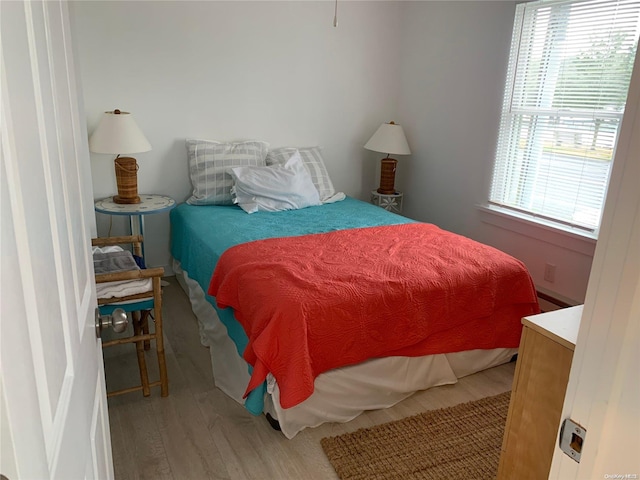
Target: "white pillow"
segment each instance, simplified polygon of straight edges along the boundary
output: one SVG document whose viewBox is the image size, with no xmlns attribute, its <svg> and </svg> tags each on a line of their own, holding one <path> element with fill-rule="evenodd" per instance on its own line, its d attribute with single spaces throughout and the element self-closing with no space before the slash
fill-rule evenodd
<svg viewBox="0 0 640 480">
<path fill-rule="evenodd" d="M 277 211 L 298 209 L 321 204 L 318 193 L 307 170 L 306 170 L 298 153 L 296 153 L 283 165 L 276 165 L 269 167 L 233 167 L 230 172 L 235 182 L 231 192 L 235 195 L 234 201 L 247 213 L 253 213 L 259 211 Z"/>
<path fill-rule="evenodd" d="M 233 143 L 221 143 L 216 141 L 187 139 L 186 144 L 188 153 L 189 169 L 193 192 L 187 203 L 193 205 L 232 205 L 231 188 L 233 184 L 229 171 L 232 167 L 243 166 L 264 166 L 268 147 L 268 143 L 259 141 L 248 141 Z"/>
<path fill-rule="evenodd" d="M 299 152 L 300 156 L 305 167 L 309 173 L 323 203 L 330 199 L 336 193 L 334 187 L 327 170 L 319 147 L 310 147 L 299 148 L 291 147 L 283 147 L 275 149 L 269 151 L 266 160 L 266 165 L 283 165 L 295 152 Z"/>
</svg>

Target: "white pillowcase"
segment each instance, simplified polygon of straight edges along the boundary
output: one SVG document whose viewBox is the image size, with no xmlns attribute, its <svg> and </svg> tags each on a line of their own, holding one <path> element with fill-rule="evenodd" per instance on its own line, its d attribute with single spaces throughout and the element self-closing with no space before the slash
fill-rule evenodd
<svg viewBox="0 0 640 480">
<path fill-rule="evenodd" d="M 300 154 L 296 152 L 284 165 L 276 165 L 268 167 L 255 167 L 251 166 L 230 168 L 230 173 L 236 183 L 232 188 L 232 195 L 235 195 L 234 201 L 247 213 L 254 213 L 258 211 L 277 211 L 298 209 L 321 204 L 320 197 L 308 172 L 302 162 Z"/>
<path fill-rule="evenodd" d="M 275 149 L 269 151 L 266 160 L 267 166 L 285 164 L 292 155 L 298 152 L 306 169 L 307 169 L 323 203 L 331 203 L 339 198 L 333 198 L 336 194 L 333 184 L 327 170 L 319 147 L 283 147 Z M 340 194 L 341 196 L 340 200 L 344 199 L 344 194 Z"/>
<path fill-rule="evenodd" d="M 267 153 L 268 143 L 260 141 L 247 141 L 231 143 L 222 143 L 215 141 L 191 139 L 186 139 L 186 144 L 188 155 L 190 177 L 193 188 L 192 196 L 186 202 L 192 205 L 232 205 L 231 189 L 233 182 L 229 172 L 231 167 L 246 166 L 266 166 L 265 160 Z"/>
</svg>

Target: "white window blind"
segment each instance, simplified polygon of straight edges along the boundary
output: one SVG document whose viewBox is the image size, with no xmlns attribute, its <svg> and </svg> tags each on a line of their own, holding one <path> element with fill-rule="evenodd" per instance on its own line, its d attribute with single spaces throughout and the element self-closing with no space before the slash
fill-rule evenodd
<svg viewBox="0 0 640 480">
<path fill-rule="evenodd" d="M 593 232 L 598 229 L 620 124 L 624 110 L 640 29 L 640 0 L 542 0 L 517 6 L 502 114 L 490 198 L 491 204 L 567 226 Z"/>
</svg>

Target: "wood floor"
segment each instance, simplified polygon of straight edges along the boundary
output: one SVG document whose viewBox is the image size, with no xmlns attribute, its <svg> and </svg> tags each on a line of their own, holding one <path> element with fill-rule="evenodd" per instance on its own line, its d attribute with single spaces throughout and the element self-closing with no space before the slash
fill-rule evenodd
<svg viewBox="0 0 640 480">
<path fill-rule="evenodd" d="M 291 440 L 271 428 L 264 417 L 254 417 L 214 386 L 208 349 L 200 344 L 197 323 L 185 294 L 173 277 L 167 279 L 170 284 L 164 288 L 164 311 L 165 343 L 170 395 L 163 399 L 158 388 L 153 388 L 151 397 L 143 398 L 141 391 L 109 398 L 109 412 L 115 473 L 116 479 L 261 479 L 337 479 L 320 446 L 320 439 L 401 418 L 424 411 L 441 408 L 503 392 L 511 388 L 515 363 L 506 364 L 462 379 L 455 385 L 438 387 L 418 393 L 387 410 L 366 412 L 347 424 L 326 424 L 313 429 L 306 429 Z M 105 366 L 108 390 L 131 386 L 138 378 L 135 347 L 130 344 L 105 349 Z M 154 347 L 146 354 L 152 380 L 157 378 Z"/>
</svg>

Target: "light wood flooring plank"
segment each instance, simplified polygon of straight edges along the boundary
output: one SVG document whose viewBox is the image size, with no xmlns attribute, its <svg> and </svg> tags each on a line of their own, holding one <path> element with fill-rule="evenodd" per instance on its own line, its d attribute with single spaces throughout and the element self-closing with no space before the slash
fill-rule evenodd
<svg viewBox="0 0 640 480">
<path fill-rule="evenodd" d="M 153 412 L 153 408 L 151 404 L 154 400 L 150 399 L 144 409 L 134 403 L 127 403 L 122 405 L 118 412 L 120 424 L 124 435 L 120 439 L 124 444 L 127 451 L 125 464 L 129 467 L 125 470 L 116 468 L 120 475 L 116 478 L 129 479 L 171 479 L 175 478 L 168 460 L 166 451 Z M 114 465 L 120 461 L 114 458 Z"/>
<path fill-rule="evenodd" d="M 253 416 L 214 386 L 209 351 L 200 344 L 197 321 L 191 311 L 188 299 L 173 277 L 169 279 L 169 286 L 164 287 L 163 317 L 170 397 L 161 398 L 159 388 L 152 388 L 150 398 L 144 398 L 140 392 L 109 398 L 109 410 L 116 479 L 220 479 L 237 480 L 264 479 L 291 480 L 338 479 L 321 448 L 320 439 L 395 420 L 429 410 L 446 407 L 510 390 L 513 377 L 514 363 L 504 365 L 461 379 L 457 384 L 438 387 L 417 393 L 389 409 L 367 412 L 345 424 L 332 423 L 305 430 L 290 441 L 271 427 L 263 416 Z M 105 350 L 105 367 L 109 390 L 137 383 L 139 377 L 134 345 L 124 345 Z M 158 374 L 154 347 L 145 353 L 152 380 Z"/>
<path fill-rule="evenodd" d="M 187 391 L 177 391 L 168 397 L 153 402 L 153 410 L 162 440 L 165 452 L 173 474 L 173 478 L 179 479 L 200 478 L 229 478 L 224 459 L 215 446 L 214 441 L 198 409 L 193 407 L 194 399 L 192 394 Z"/>
</svg>

